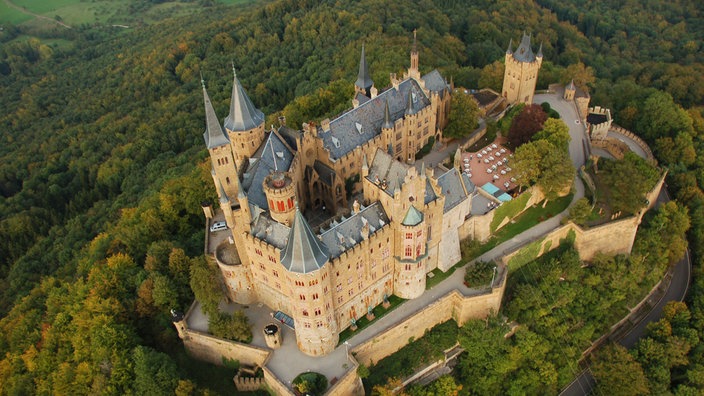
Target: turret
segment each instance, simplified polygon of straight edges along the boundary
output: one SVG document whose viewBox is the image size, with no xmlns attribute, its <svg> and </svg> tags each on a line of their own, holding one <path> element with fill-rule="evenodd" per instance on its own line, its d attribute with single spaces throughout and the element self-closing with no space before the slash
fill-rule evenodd
<svg viewBox="0 0 704 396">
<path fill-rule="evenodd" d="M 355 93 L 360 93 L 368 97 L 372 96 L 373 81 L 372 80 L 369 73 L 368 68 L 366 61 L 364 44 L 363 43 L 360 60 L 358 75 L 357 79 L 355 83 Z"/>
<path fill-rule="evenodd" d="M 505 55 L 505 71 L 502 92 L 502 96 L 506 99 L 509 104 L 518 103 L 532 103 L 537 79 L 538 72 L 542 64 L 543 57 L 542 52 L 542 43 L 537 55 L 533 53 L 531 46 L 531 36 L 524 33 L 520 43 L 514 52 L 512 49 L 512 41 L 508 42 L 510 43 Z"/>
<path fill-rule="evenodd" d="M 291 316 L 294 320 L 297 345 L 302 352 L 311 356 L 321 356 L 333 351 L 339 339 L 338 328 L 334 312 L 333 293 L 328 292 L 332 289 L 330 270 L 327 248 L 315 235 L 300 211 L 296 208 L 292 225 L 286 247 L 281 251 L 281 265 L 287 270 L 293 296 Z"/>
<path fill-rule="evenodd" d="M 413 32 L 413 43 L 410 55 L 410 66 L 408 70 L 408 76 L 415 79 L 420 80 L 419 63 L 419 59 L 417 46 L 416 39 L 416 29 Z"/>
<path fill-rule="evenodd" d="M 236 176 L 236 171 L 229 139 L 221 126 L 210 99 L 205 86 L 205 82 L 201 79 L 204 101 L 206 124 L 206 130 L 203 135 L 205 143 L 210 155 L 212 168 L 212 173 L 216 188 L 222 188 L 228 195 L 233 196 L 237 193 L 237 186 L 233 183 Z"/>
<path fill-rule="evenodd" d="M 425 290 L 425 271 L 427 255 L 427 244 L 425 232 L 426 224 L 424 220 L 424 214 L 417 209 L 411 204 L 397 229 L 400 241 L 398 253 L 398 258 L 395 264 L 394 289 L 396 295 L 402 298 L 409 299 L 419 297 Z"/>
<path fill-rule="evenodd" d="M 291 175 L 287 172 L 282 172 L 276 171 L 267 176 L 263 182 L 263 190 L 269 204 L 270 216 L 277 222 L 290 226 L 292 222 L 295 211 L 295 206 L 297 201 L 296 196 L 296 187 Z"/>
<path fill-rule="evenodd" d="M 245 160 L 253 155 L 259 147 L 264 138 L 264 124 L 265 118 L 263 113 L 258 109 L 252 103 L 238 79 L 233 65 L 233 85 L 230 106 L 230 113 L 225 119 L 224 126 L 228 134 L 236 162 L 239 167 Z"/>
</svg>

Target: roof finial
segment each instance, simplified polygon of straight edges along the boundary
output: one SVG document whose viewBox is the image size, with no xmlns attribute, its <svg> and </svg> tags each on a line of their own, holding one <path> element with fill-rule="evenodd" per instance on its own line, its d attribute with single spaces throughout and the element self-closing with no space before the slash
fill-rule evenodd
<svg viewBox="0 0 704 396">
<path fill-rule="evenodd" d="M 417 50 L 416 37 L 417 33 L 417 29 L 414 29 L 413 32 L 413 49 L 414 51 Z"/>
<path fill-rule="evenodd" d="M 236 78 L 237 78 L 236 73 L 235 65 L 234 64 L 234 60 L 232 60 L 231 63 L 231 65 L 233 73 L 233 77 Z"/>
<path fill-rule="evenodd" d="M 200 72 L 201 82 L 202 88 L 205 89 L 206 87 L 205 88 L 205 83 L 202 72 Z"/>
</svg>

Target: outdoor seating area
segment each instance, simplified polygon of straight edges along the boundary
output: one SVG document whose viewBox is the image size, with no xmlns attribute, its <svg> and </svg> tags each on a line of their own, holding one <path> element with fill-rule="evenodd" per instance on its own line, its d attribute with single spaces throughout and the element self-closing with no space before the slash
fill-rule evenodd
<svg viewBox="0 0 704 396">
<path fill-rule="evenodd" d="M 474 185 L 481 186 L 491 183 L 504 191 L 509 192 L 517 187 L 516 181 L 512 174 L 511 161 L 513 157 L 513 152 L 501 144 L 503 142 L 499 137 L 495 141 L 475 152 L 466 152 L 462 153 L 461 169 L 468 176 Z"/>
</svg>

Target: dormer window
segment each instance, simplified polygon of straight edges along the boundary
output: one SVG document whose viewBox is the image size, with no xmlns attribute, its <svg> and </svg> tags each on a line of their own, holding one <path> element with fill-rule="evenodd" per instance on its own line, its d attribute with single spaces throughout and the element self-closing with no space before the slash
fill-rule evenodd
<svg viewBox="0 0 704 396">
<path fill-rule="evenodd" d="M 358 133 L 362 134 L 364 133 L 363 131 L 362 124 L 361 124 L 357 122 L 355 122 L 355 126 L 358 132 Z"/>
<path fill-rule="evenodd" d="M 339 139 L 335 138 L 337 137 L 332 136 L 332 141 L 334 145 L 336 148 L 340 148 L 340 143 Z"/>
</svg>

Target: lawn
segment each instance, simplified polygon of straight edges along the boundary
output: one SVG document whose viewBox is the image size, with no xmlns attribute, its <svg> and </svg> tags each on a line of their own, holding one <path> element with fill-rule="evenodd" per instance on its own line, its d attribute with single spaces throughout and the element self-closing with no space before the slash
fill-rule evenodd
<svg viewBox="0 0 704 396">
<path fill-rule="evenodd" d="M 373 310 L 375 317 L 371 322 L 366 317 L 366 315 L 362 315 L 356 322 L 357 330 L 353 331 L 349 327 L 340 333 L 338 345 L 341 345 L 342 343 L 356 334 L 360 331 L 395 309 L 407 300 L 401 298 L 394 295 L 388 297 L 389 304 L 391 304 L 388 309 L 380 305 L 376 306 Z"/>
<path fill-rule="evenodd" d="M 467 254 L 463 253 L 463 260 L 470 261 L 475 258 L 478 257 L 502 243 L 546 220 L 562 212 L 568 207 L 572 200 L 573 194 L 568 195 L 548 202 L 544 209 L 540 203 L 528 209 L 512 221 L 500 229 L 484 244 L 476 243 L 466 249 Z M 463 241 L 462 244 L 471 244 L 471 241 Z"/>
<path fill-rule="evenodd" d="M 6 5 L 4 1 L 0 1 L 0 24 L 5 23 L 18 24 L 24 22 L 33 18 L 31 15 L 27 15 L 16 9 Z"/>
</svg>

